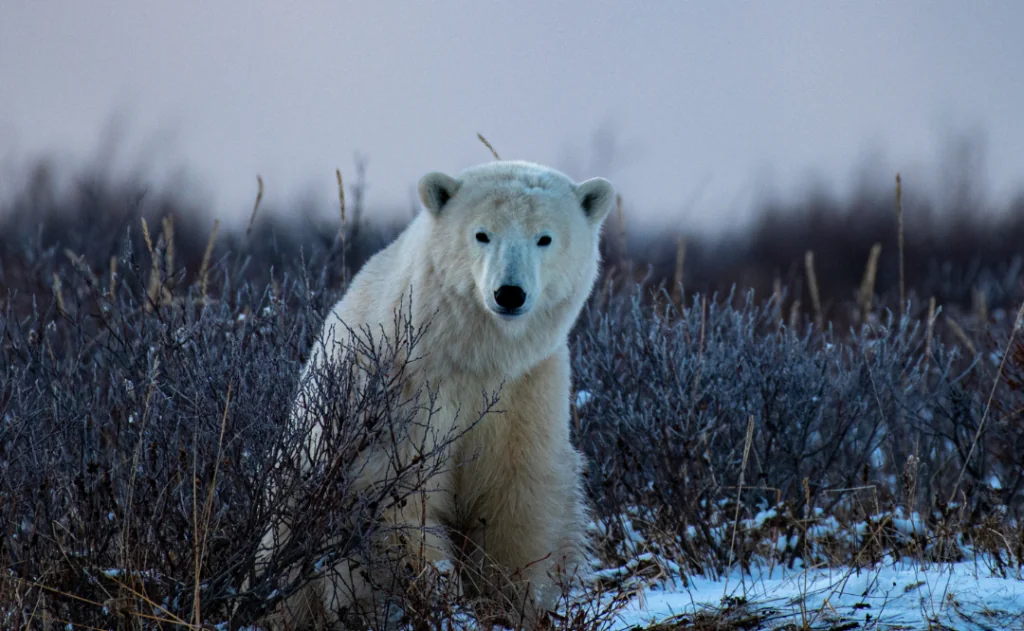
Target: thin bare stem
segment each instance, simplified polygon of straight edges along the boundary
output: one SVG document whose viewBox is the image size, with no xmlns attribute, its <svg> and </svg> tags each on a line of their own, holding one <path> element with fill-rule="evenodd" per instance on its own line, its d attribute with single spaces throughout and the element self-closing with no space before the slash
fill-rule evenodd
<svg viewBox="0 0 1024 631">
<path fill-rule="evenodd" d="M 223 455 L 223 444 L 229 407 L 231 403 L 232 389 L 229 383 L 226 395 L 226 400 L 222 417 L 216 459 L 214 465 L 214 469 L 202 515 L 203 532 L 201 542 L 196 544 L 199 549 L 194 576 L 194 620 L 196 625 L 200 625 L 200 571 L 206 556 L 206 552 L 209 535 L 209 528 L 213 502 L 221 460 Z"/>
<path fill-rule="evenodd" d="M 672 294 L 677 304 L 681 304 L 682 287 L 686 252 L 686 240 L 681 234 L 677 239 L 677 247 L 676 258 L 673 281 Z"/>
<path fill-rule="evenodd" d="M 118 261 L 116 256 L 111 256 L 109 262 L 109 296 L 112 300 L 116 291 L 117 271 Z"/>
<path fill-rule="evenodd" d="M 731 567 L 734 560 L 735 545 L 739 523 L 743 487 L 745 480 L 745 471 L 749 457 L 754 429 L 755 417 L 750 414 L 748 421 L 746 432 L 743 456 L 737 492 L 736 507 L 734 518 L 734 526 L 730 545 L 728 566 Z M 728 575 L 727 573 L 725 584 L 726 594 L 728 586 Z"/>
<path fill-rule="evenodd" d="M 343 178 L 340 169 L 336 169 L 336 177 L 338 190 L 341 222 L 342 227 L 344 227 L 346 220 L 346 205 L 343 182 Z"/>
<path fill-rule="evenodd" d="M 246 235 L 251 233 L 257 213 L 259 207 L 264 193 L 264 185 L 261 176 L 257 175 L 258 189 L 257 194 L 247 228 Z"/>
<path fill-rule="evenodd" d="M 62 292 L 62 286 L 60 278 L 57 272 L 53 272 L 52 277 L 52 286 L 58 308 L 62 315 L 66 315 L 67 312 Z"/>
<path fill-rule="evenodd" d="M 871 248 L 860 288 L 858 299 L 862 314 L 862 320 L 867 321 L 872 309 L 877 274 L 878 262 L 882 246 L 880 243 L 875 243 Z"/>
<path fill-rule="evenodd" d="M 998 385 L 1001 380 L 1004 367 L 1019 329 L 1024 325 L 1024 302 L 1022 302 L 1016 317 L 1007 343 L 1003 351 L 998 370 L 993 382 L 983 415 L 971 445 L 948 501 L 953 502 L 970 460 L 975 450 L 988 418 Z"/>
<path fill-rule="evenodd" d="M 208 275 L 210 263 L 215 243 L 219 229 L 219 220 L 215 220 L 212 231 L 208 239 L 201 264 L 199 273 L 200 279 L 201 295 L 204 303 L 206 302 L 208 289 Z"/>
<path fill-rule="evenodd" d="M 174 260 L 175 256 L 174 241 L 174 223 L 172 214 L 163 218 L 162 222 L 165 244 L 164 261 L 165 259 L 165 269 L 168 275 L 173 275 L 174 271 Z"/>
<path fill-rule="evenodd" d="M 897 172 L 896 177 L 896 212 L 898 235 L 899 283 L 900 305 L 899 310 L 901 318 L 905 315 L 906 303 L 905 278 L 904 245 L 904 220 L 902 204 L 902 186 L 901 175 Z"/>
<path fill-rule="evenodd" d="M 489 142 L 482 134 L 478 132 L 477 134 L 478 138 L 489 150 L 493 156 L 495 160 L 499 161 L 502 160 L 494 148 Z"/>
<path fill-rule="evenodd" d="M 960 325 L 952 318 L 947 315 L 945 319 L 949 327 L 958 339 L 972 355 L 977 355 L 977 350 L 974 344 Z"/>
<path fill-rule="evenodd" d="M 923 390 L 927 390 L 928 378 L 928 373 L 934 329 L 934 325 L 936 317 L 936 301 L 935 297 L 931 297 L 929 301 L 929 307 L 926 332 L 925 347 L 923 361 L 924 370 L 923 371 L 923 377 L 921 382 Z"/>
<path fill-rule="evenodd" d="M 818 283 L 816 276 L 814 262 L 814 252 L 809 250 L 805 254 L 805 264 L 812 303 L 815 313 L 815 325 L 818 330 L 823 329 L 823 316 Z"/>
</svg>

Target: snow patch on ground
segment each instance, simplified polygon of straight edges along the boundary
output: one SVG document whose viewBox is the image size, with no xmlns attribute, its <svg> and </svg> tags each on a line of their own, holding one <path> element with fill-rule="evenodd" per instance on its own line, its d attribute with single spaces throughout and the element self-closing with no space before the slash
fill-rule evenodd
<svg viewBox="0 0 1024 631">
<path fill-rule="evenodd" d="M 647 589 L 621 613 L 615 631 L 647 626 L 673 618 L 715 613 L 723 608 L 723 598 L 740 599 L 747 604 L 749 613 L 764 614 L 764 628 L 793 624 L 828 630 L 841 623 L 858 622 L 861 629 L 928 629 L 940 624 L 956 630 L 993 629 L 1024 629 L 1024 581 L 1019 577 L 994 577 L 984 566 L 971 562 L 926 566 L 909 563 L 889 563 L 874 570 L 853 571 L 840 569 L 796 570 L 757 570 L 745 576 L 738 573 L 718 580 L 691 578 L 687 588 L 678 580 Z"/>
</svg>

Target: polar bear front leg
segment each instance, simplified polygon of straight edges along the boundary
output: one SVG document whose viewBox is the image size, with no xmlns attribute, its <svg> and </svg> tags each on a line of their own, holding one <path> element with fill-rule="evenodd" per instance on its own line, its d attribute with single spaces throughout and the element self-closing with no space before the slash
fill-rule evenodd
<svg viewBox="0 0 1024 631">
<path fill-rule="evenodd" d="M 430 504 L 427 492 L 416 492 L 403 501 L 403 505 L 397 506 L 389 511 L 386 528 L 392 531 L 387 535 L 387 545 L 391 553 L 400 555 L 409 568 L 418 575 L 434 566 L 450 563 L 452 559 L 452 549 L 448 535 L 434 509 Z"/>
<path fill-rule="evenodd" d="M 566 352 L 555 355 L 509 386 L 498 405 L 504 411 L 486 426 L 474 429 L 467 447 L 475 452 L 459 475 L 459 492 L 466 502 L 462 509 L 466 541 L 457 543 L 471 566 L 467 579 L 477 590 L 499 598 L 499 607 L 512 614 L 514 623 L 522 622 L 531 627 L 542 610 L 554 608 L 562 591 L 555 572 L 574 573 L 585 548 L 584 497 L 580 489 L 581 457 L 571 444 L 569 432 L 569 377 Z"/>
<path fill-rule="evenodd" d="M 451 581 L 457 591 L 459 584 L 448 569 L 451 565 L 451 544 L 446 532 L 432 515 L 423 493 L 412 493 L 400 504 L 386 510 L 370 550 L 337 563 L 318 581 L 329 623 L 341 624 L 350 616 L 384 624 L 384 628 L 392 628 L 400 611 L 393 606 L 397 604 L 404 609 L 411 605 L 409 589 L 423 589 L 429 594 L 442 574 Z"/>
<path fill-rule="evenodd" d="M 554 609 L 561 594 L 558 574 L 567 570 L 570 575 L 579 559 L 577 541 L 582 540 L 582 532 L 576 532 L 576 521 L 570 517 L 582 511 L 575 506 L 576 495 L 562 483 L 561 474 L 553 471 L 545 473 L 533 470 L 505 480 L 509 483 L 500 494 L 490 496 L 488 509 L 477 515 L 467 533 L 464 558 L 470 562 L 466 580 L 473 585 L 474 591 L 495 600 L 500 612 L 510 616 L 514 625 L 523 622 L 529 629 L 542 611 Z"/>
</svg>

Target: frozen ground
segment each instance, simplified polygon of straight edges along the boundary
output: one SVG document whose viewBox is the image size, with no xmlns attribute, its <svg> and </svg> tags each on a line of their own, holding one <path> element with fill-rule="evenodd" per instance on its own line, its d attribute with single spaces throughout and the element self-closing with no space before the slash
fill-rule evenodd
<svg viewBox="0 0 1024 631">
<path fill-rule="evenodd" d="M 764 631 L 773 629 L 836 631 L 870 630 L 889 631 L 1024 631 L 1024 577 L 995 577 L 984 566 L 970 562 L 925 566 L 915 562 L 886 564 L 873 570 L 856 572 L 825 568 L 807 571 L 767 570 L 715 580 L 690 578 L 685 586 L 680 579 L 671 579 L 643 591 L 624 608 L 608 631 L 627 631 L 658 626 L 666 630 Z M 450 621 L 453 631 L 475 631 L 479 629 L 470 616 L 463 614 Z M 258 631 L 256 627 L 247 627 L 241 631 Z M 223 623 L 217 629 L 228 629 Z"/>
<path fill-rule="evenodd" d="M 846 629 L 886 629 L 1024 630 L 1024 582 L 1021 577 L 995 578 L 983 565 L 967 562 L 923 567 L 915 562 L 887 564 L 875 570 L 855 572 L 826 568 L 807 571 L 762 571 L 746 576 L 736 575 L 718 580 L 691 579 L 687 587 L 676 579 L 656 588 L 648 588 L 621 613 L 616 627 L 617 631 L 675 620 L 682 623 L 702 614 L 714 616 L 731 606 L 732 613 L 725 615 L 746 620 L 750 625 L 758 618 L 755 628 L 774 628 L 793 623 L 798 628 L 831 630 Z"/>
</svg>

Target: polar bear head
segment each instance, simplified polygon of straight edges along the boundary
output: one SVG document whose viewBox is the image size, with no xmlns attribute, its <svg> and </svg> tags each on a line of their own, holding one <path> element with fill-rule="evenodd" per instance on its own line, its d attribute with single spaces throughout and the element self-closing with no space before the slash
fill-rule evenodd
<svg viewBox="0 0 1024 631">
<path fill-rule="evenodd" d="M 446 290 L 473 297 L 501 327 L 514 332 L 538 317 L 575 318 L 590 292 L 597 277 L 599 261 L 599 236 L 603 222 L 616 202 L 614 189 L 606 179 L 594 178 L 578 183 L 556 170 L 527 162 L 501 161 L 473 167 L 454 177 L 435 172 L 422 177 L 418 186 L 421 200 L 429 215 L 429 248 L 433 265 L 440 275 Z"/>
</svg>

